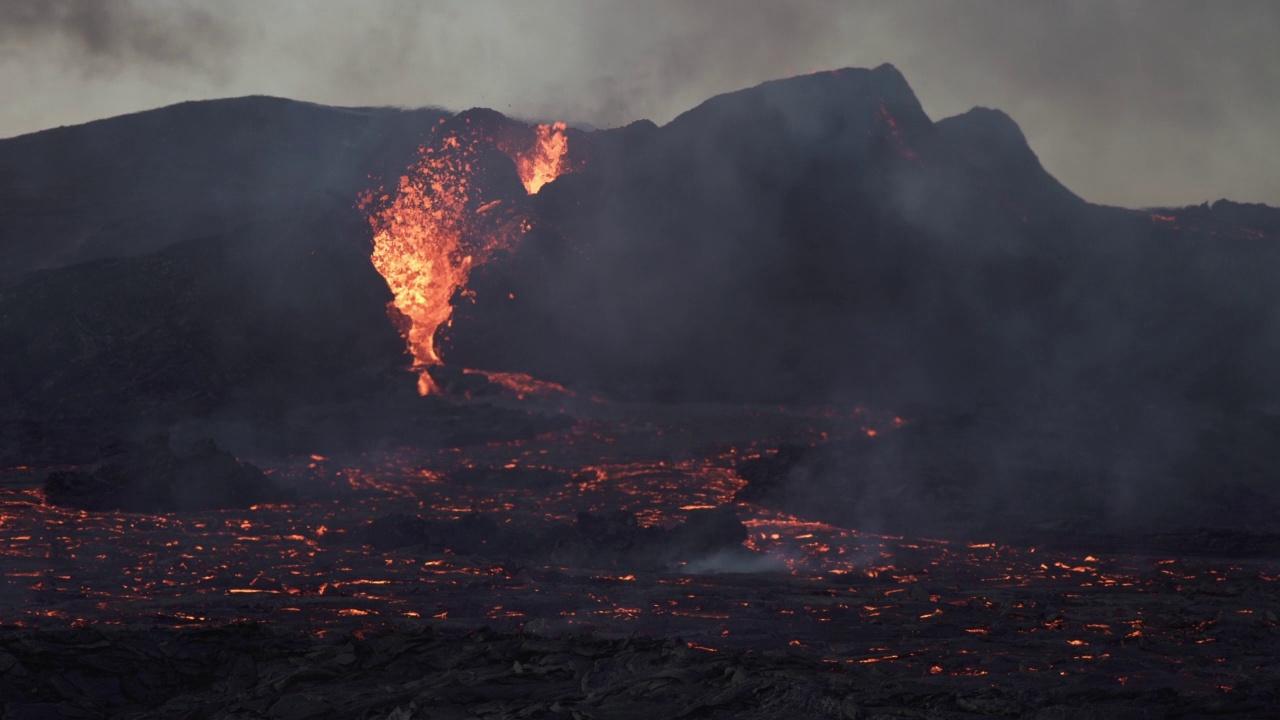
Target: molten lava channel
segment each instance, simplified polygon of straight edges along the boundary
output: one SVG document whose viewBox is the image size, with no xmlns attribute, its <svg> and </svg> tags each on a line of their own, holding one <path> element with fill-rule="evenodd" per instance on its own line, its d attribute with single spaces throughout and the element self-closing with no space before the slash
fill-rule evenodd
<svg viewBox="0 0 1280 720">
<path fill-rule="evenodd" d="M 536 125 L 533 146 L 514 151 L 480 134 L 449 133 L 437 144 L 423 145 L 416 161 L 400 179 L 394 195 L 367 193 L 360 199 L 374 233 L 371 261 L 393 292 L 392 307 L 404 321 L 399 324 L 419 375 L 418 390 L 423 396 L 437 390 L 428 370 L 443 363 L 434 342 L 437 329 L 451 321 L 453 295 L 465 286 L 472 268 L 512 249 L 530 225 L 523 217 L 514 230 L 477 221 L 497 203 L 480 203 L 479 172 L 481 154 L 494 147 L 505 150 L 514 162 L 526 191 L 531 195 L 568 170 L 566 159 L 568 146 L 565 123 Z"/>
</svg>

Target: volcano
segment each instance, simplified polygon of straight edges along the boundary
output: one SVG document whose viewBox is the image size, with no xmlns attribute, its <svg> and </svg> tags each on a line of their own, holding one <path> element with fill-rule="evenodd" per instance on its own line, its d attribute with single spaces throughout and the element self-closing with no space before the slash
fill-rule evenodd
<svg viewBox="0 0 1280 720">
<path fill-rule="evenodd" d="M 488 154 L 462 159 L 477 197 L 467 213 L 502 206 L 497 224 L 520 216 L 522 237 L 492 259 L 476 257 L 467 279 L 445 287 L 451 318 L 421 339 L 452 366 L 521 373 L 615 396 L 767 402 L 967 402 L 1089 394 L 1167 398 L 1231 409 L 1268 407 L 1276 402 L 1274 291 L 1276 210 L 1221 201 L 1210 207 L 1136 211 L 1086 204 L 1045 171 L 1010 117 L 982 108 L 933 123 L 899 72 L 888 65 L 871 70 L 846 69 L 774 82 L 714 98 L 660 127 L 644 122 L 604 131 L 559 130 L 566 171 L 544 175 L 535 193 L 522 192 L 518 153 L 531 148 L 535 128 L 484 110 L 446 118 L 442 112 L 327 108 L 267 98 L 193 103 L 4 141 L 6 292 L 6 407 L 105 392 L 102 403 L 130 402 L 154 392 L 93 362 L 92 373 L 69 370 L 86 357 L 53 338 L 88 303 L 78 297 L 63 311 L 58 300 L 90 286 L 103 307 L 127 292 L 90 277 L 179 279 L 175 286 L 141 303 L 184 326 L 209 307 L 222 307 L 227 327 L 189 344 L 190 355 L 154 357 L 156 363 L 231 376 L 204 406 L 180 411 L 207 412 L 256 382 L 244 349 L 206 346 L 252 334 L 277 336 L 244 343 L 285 356 L 288 367 L 325 378 L 293 394 L 300 400 L 370 369 L 405 365 L 376 315 L 389 298 L 367 262 L 371 241 L 352 199 L 380 185 L 392 190 L 420 147 L 447 157 L 436 145 L 457 126 L 488 137 Z M 112 353 L 156 344 L 132 327 L 115 331 Z M 493 224 L 459 231 L 478 249 L 500 230 Z M 259 318 L 233 317 L 235 301 L 217 298 L 231 288 Z M 123 323 L 143 322 L 131 308 L 119 314 Z M 84 385 L 62 376 L 100 374 Z M 524 132 L 521 151 L 501 152 Z M 127 363 L 137 373 L 151 361 Z"/>
<path fill-rule="evenodd" d="M 554 716 L 844 717 L 1254 717 L 1280 702 L 1274 602 L 1280 580 L 1280 419 L 1280 209 L 1222 201 L 1195 207 L 1131 209 L 1090 204 L 1052 177 L 1009 115 L 986 107 L 933 121 L 898 70 L 886 65 L 785 78 L 712 98 L 666 123 L 587 130 L 555 118 L 526 121 L 488 110 L 337 108 L 264 97 L 195 102 L 0 141 L 0 529 L 8 569 L 0 586 L 0 709 L 16 718 L 78 712 L 106 718 L 217 711 L 267 717 Z"/>
<path fill-rule="evenodd" d="M 444 350 L 462 365 L 524 372 L 565 383 L 672 398 L 825 403 L 835 396 L 898 406 L 905 402 L 1025 401 L 1026 396 L 1172 396 L 1222 406 L 1274 403 L 1275 381 L 1264 360 L 1277 348 L 1269 268 L 1276 266 L 1275 245 L 1266 239 L 1275 215 L 1255 225 L 1217 228 L 1217 221 L 1163 222 L 1151 214 L 1089 205 L 1046 173 L 1011 118 L 983 108 L 936 123 L 930 122 L 899 72 L 888 66 L 868 71 L 847 70 L 782 81 L 715 98 L 659 128 L 640 126 L 583 138 L 584 168 L 538 194 L 541 231 L 504 260 L 482 267 L 472 280 L 473 302 L 462 303 Z"/>
</svg>

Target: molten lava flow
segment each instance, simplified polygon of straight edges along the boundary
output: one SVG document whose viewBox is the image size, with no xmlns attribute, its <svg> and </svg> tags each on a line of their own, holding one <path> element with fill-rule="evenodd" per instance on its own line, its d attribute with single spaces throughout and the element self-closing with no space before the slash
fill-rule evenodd
<svg viewBox="0 0 1280 720">
<path fill-rule="evenodd" d="M 522 233 L 508 231 L 498 224 L 478 222 L 479 218 L 494 209 L 501 201 L 482 202 L 478 176 L 482 152 L 495 145 L 493 139 L 474 134 L 448 134 L 441 143 L 422 147 L 419 159 L 400 180 L 394 197 L 366 193 L 360 200 L 374 232 L 372 262 L 393 292 L 393 307 L 404 320 L 401 329 L 419 374 L 418 389 L 423 396 L 436 389 L 427 369 L 442 362 L 435 346 L 435 331 L 451 319 L 453 294 L 465 286 L 472 268 L 513 247 Z M 532 194 L 566 170 L 564 159 L 567 148 L 564 123 L 537 126 L 534 147 L 511 154 L 526 190 Z M 529 225 L 523 218 L 517 225 L 523 231 Z"/>
<path fill-rule="evenodd" d="M 896 121 L 883 100 L 877 112 L 877 118 L 888 130 L 889 137 L 891 142 L 900 156 L 909 161 L 920 164 L 920 158 L 918 153 L 910 147 Z"/>
<path fill-rule="evenodd" d="M 567 144 L 566 127 L 565 123 L 560 122 L 549 125 L 541 124 L 536 127 L 536 145 L 527 152 L 517 154 L 515 159 L 520 177 L 528 193 L 535 194 L 546 184 L 567 171 L 566 162 Z"/>
<path fill-rule="evenodd" d="M 463 373 L 483 376 L 487 381 L 504 389 L 522 400 L 529 396 L 561 396 L 574 397 L 576 393 L 557 383 L 540 380 L 523 373 L 487 371 L 472 369 L 466 369 Z"/>
<path fill-rule="evenodd" d="M 471 214 L 467 207 L 471 191 L 469 175 L 477 147 L 454 136 L 446 138 L 440 148 L 423 147 L 419 161 L 400 180 L 397 195 L 387 207 L 369 217 L 375 232 L 372 262 L 394 294 L 393 306 L 409 321 L 402 330 L 420 373 L 419 390 L 424 395 L 434 388 L 425 368 L 441 362 L 433 343 L 436 329 L 448 320 L 452 311 L 450 301 L 454 292 L 465 283 L 475 255 L 466 245 Z"/>
</svg>

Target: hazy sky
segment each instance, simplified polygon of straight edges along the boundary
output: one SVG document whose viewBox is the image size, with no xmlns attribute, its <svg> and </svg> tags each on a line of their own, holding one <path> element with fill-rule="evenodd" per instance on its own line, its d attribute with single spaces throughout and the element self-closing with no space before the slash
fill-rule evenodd
<svg viewBox="0 0 1280 720">
<path fill-rule="evenodd" d="M 1278 0 L 785 0 L 526 0 L 522 2 L 358 0 L 0 0 L 0 137 L 194 99 L 261 93 L 341 105 L 437 105 L 459 110 L 480 104 L 513 114 L 610 126 L 645 117 L 662 123 L 713 94 L 814 70 L 893 63 L 907 76 L 927 112 L 936 119 L 980 105 L 1004 109 L 1019 123 L 1049 171 L 1088 200 L 1132 206 L 1196 203 L 1221 197 L 1280 205 L 1280 6 Z"/>
</svg>

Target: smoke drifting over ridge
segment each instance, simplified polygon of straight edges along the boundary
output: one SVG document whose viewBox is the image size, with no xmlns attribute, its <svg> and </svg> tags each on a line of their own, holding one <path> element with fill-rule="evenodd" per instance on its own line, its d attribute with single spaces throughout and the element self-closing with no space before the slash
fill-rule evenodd
<svg viewBox="0 0 1280 720">
<path fill-rule="evenodd" d="M 259 3 L 231 0 L 210 11 L 198 3 L 125 0 L 117 2 L 6 0 L 0 4 L 0 89 L 28 101 L 0 112 L 0 135 L 6 136 L 201 97 L 263 93 L 338 105 L 487 106 L 512 114 L 611 126 L 646 117 L 662 123 L 711 95 L 775 78 L 829 68 L 893 63 L 909 78 L 933 118 L 954 115 L 976 105 L 1002 108 L 1018 121 L 1051 172 L 1088 200 L 1127 205 L 1182 204 L 1223 197 L 1280 204 L 1280 171 L 1274 161 L 1280 141 L 1270 120 L 1280 114 L 1280 58 L 1270 47 L 1280 24 L 1280 7 L 1264 1 L 1213 5 L 1186 0 L 1026 4 L 1000 1 L 883 3 L 805 0 L 744 10 L 732 2 L 592 2 L 568 0 L 504 6 L 501 10 L 462 2 L 411 3 L 395 1 L 319 6 L 298 2 Z"/>
<path fill-rule="evenodd" d="M 196 5 L 140 3 L 124 0 L 113 2 L 96 2 L 92 0 L 7 0 L 0 4 L 0 39 L 8 49 L 6 56 L 17 55 L 34 47 L 55 45 L 68 65 L 79 65 L 83 73 L 92 75 L 126 71 L 135 63 L 163 63 L 189 67 L 201 72 L 218 73 L 222 57 L 235 50 L 237 44 L 231 23 Z"/>
</svg>

